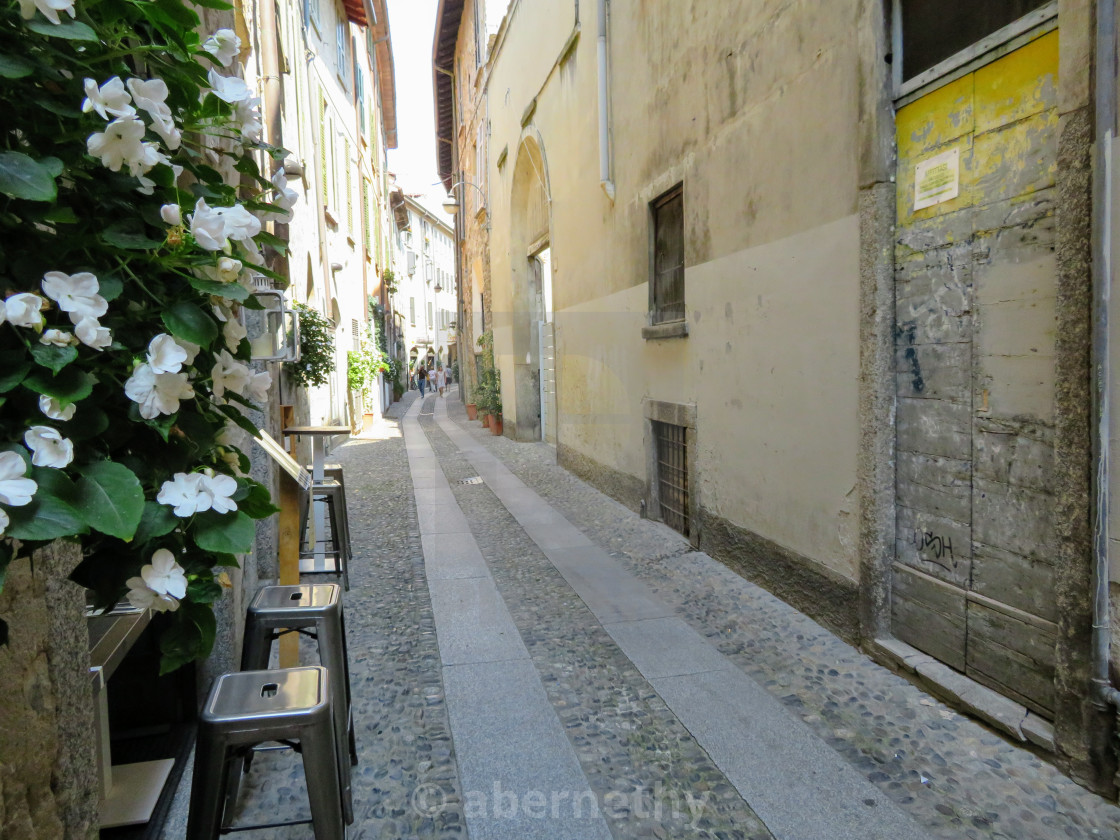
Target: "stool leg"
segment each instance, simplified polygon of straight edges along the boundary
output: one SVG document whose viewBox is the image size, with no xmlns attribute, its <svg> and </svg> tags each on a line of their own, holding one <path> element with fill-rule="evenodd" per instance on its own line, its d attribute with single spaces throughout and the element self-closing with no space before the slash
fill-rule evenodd
<svg viewBox="0 0 1120 840">
<path fill-rule="evenodd" d="M 186 840 L 214 840 L 218 837 L 222 819 L 223 796 L 227 786 L 226 742 L 224 738 L 200 725 L 196 745 Z"/>
<path fill-rule="evenodd" d="M 339 616 L 339 622 L 343 656 L 343 673 L 345 678 L 346 698 L 346 705 L 348 712 L 348 720 L 349 748 L 351 764 L 356 766 L 358 762 L 355 733 L 353 725 L 353 720 L 350 678 L 348 664 L 347 638 L 345 624 L 344 612 L 340 603 Z"/>
<path fill-rule="evenodd" d="M 254 670 L 263 670 L 268 668 L 271 648 L 270 630 L 263 626 L 250 609 L 247 617 L 245 627 L 240 671 Z"/>
<path fill-rule="evenodd" d="M 300 741 L 314 832 L 316 840 L 340 840 L 344 832 L 341 794 L 333 719 L 329 715 L 302 735 Z M 347 823 L 353 822 L 351 813 L 346 819 Z"/>
<path fill-rule="evenodd" d="M 331 679 L 331 688 L 336 740 L 338 752 L 339 774 L 345 814 L 352 815 L 352 795 L 350 773 L 350 752 L 349 748 L 350 718 L 349 679 L 341 630 L 341 621 L 333 621 L 328 619 L 318 622 L 319 650 L 321 664 L 327 668 Z"/>
</svg>

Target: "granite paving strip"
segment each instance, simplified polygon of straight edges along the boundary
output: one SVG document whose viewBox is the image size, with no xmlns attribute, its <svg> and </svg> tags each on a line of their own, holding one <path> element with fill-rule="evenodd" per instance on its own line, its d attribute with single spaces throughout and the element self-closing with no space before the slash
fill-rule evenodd
<svg viewBox="0 0 1120 840">
<path fill-rule="evenodd" d="M 584 813 L 561 808 L 590 787 L 542 687 L 538 673 L 487 568 L 470 550 L 472 531 L 456 501 L 443 501 L 418 507 L 420 531 L 430 575 L 428 582 L 434 612 L 450 721 L 466 795 L 466 820 L 471 840 L 554 840 L 559 837 L 574 840 L 611 840 L 610 832 L 598 809 Z M 403 425 L 411 470 L 429 480 L 431 491 L 449 489 L 419 422 L 423 402 L 417 402 L 406 414 Z M 457 574 L 454 565 L 463 558 L 469 576 Z"/>
<path fill-rule="evenodd" d="M 896 840 L 927 837 L 926 832 L 846 763 L 687 624 L 675 618 L 653 618 L 640 621 L 602 622 L 605 629 L 730 780 L 778 840 Z M 570 546 L 591 547 L 590 539 L 560 516 L 557 522 L 547 503 L 510 473 L 497 457 L 475 446 L 474 440 L 447 417 L 445 401 L 438 401 L 435 410 L 436 422 L 453 443 L 464 447 L 467 458 L 491 484 L 496 497 L 526 512 L 513 515 L 531 539 L 545 552 Z M 596 562 L 612 570 L 616 587 L 624 591 L 632 584 L 639 593 L 645 588 L 601 550 Z M 589 582 L 583 578 L 569 581 L 581 597 Z M 591 600 L 601 599 L 602 594 L 591 581 Z"/>
<path fill-rule="evenodd" d="M 903 678 L 877 664 L 804 615 L 701 552 L 694 551 L 686 539 L 657 522 L 645 520 L 556 464 L 556 449 L 544 444 L 519 444 L 467 422 L 461 401 L 448 401 L 449 413 L 479 448 L 494 453 L 526 484 L 610 553 L 611 557 L 755 680 L 873 784 L 941 839 L 1051 840 L 1055 838 L 1118 838 L 1120 809 L 1074 783 L 1047 762 L 945 706 Z"/>
<path fill-rule="evenodd" d="M 591 785 L 591 794 L 605 815 L 615 840 L 660 837 L 735 840 L 773 840 L 770 832 L 631 663 L 549 561 L 485 485 L 462 485 L 458 481 L 478 474 L 429 416 L 423 424 L 502 594 Z M 567 800 L 557 803 L 561 814 L 574 806 Z"/>
</svg>

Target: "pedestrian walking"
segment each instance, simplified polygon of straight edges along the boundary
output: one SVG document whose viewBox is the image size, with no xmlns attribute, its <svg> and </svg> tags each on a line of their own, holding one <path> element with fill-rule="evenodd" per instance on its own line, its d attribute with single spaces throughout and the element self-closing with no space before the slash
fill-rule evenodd
<svg viewBox="0 0 1120 840">
<path fill-rule="evenodd" d="M 436 393 L 437 376 L 436 375 L 436 368 L 434 365 L 428 369 L 428 381 L 432 394 Z"/>
<path fill-rule="evenodd" d="M 421 398 L 422 400 L 425 395 L 425 390 L 427 382 L 427 372 L 423 364 L 420 364 L 416 371 L 416 378 Z"/>
<path fill-rule="evenodd" d="M 436 385 L 438 389 L 439 396 L 443 398 L 445 389 L 447 385 L 447 370 L 442 366 L 437 367 L 436 381 Z"/>
</svg>

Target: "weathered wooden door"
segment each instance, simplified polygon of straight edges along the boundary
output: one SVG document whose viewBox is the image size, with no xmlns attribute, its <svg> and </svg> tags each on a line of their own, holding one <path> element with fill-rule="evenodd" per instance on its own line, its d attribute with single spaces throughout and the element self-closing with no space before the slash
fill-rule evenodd
<svg viewBox="0 0 1120 840">
<path fill-rule="evenodd" d="M 899 109 L 896 119 L 899 156 L 896 264 L 897 488 L 897 546 L 891 595 L 895 636 L 1042 714 L 1052 714 L 1056 618 L 1053 594 L 1054 533 L 1051 496 L 1056 276 L 1054 222 L 1057 127 L 1058 34 L 1055 30 Z"/>
</svg>

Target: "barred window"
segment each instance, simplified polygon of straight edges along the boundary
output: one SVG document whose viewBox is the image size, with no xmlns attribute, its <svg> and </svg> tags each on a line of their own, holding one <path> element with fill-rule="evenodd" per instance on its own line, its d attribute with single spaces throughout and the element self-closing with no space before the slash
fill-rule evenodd
<svg viewBox="0 0 1120 840">
<path fill-rule="evenodd" d="M 679 185 L 651 202 L 653 250 L 650 304 L 652 324 L 683 320 L 685 315 L 684 304 L 684 235 L 683 212 L 683 185 Z"/>
</svg>

